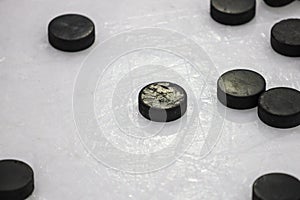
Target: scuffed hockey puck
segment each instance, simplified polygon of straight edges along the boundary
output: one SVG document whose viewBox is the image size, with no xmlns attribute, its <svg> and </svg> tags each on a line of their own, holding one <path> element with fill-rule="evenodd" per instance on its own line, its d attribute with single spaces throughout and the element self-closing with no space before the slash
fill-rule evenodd
<svg viewBox="0 0 300 200">
<path fill-rule="evenodd" d="M 31 167 L 25 163 L 21 161 L 13 160 L 1 160 L 0 163 L 0 199 L 3 200 L 23 200 L 30 196 L 32 193 L 34 189 L 34 173 Z"/>
<path fill-rule="evenodd" d="M 252 200 L 299 200 L 300 198 L 300 184 L 299 180 L 292 176 L 286 174 L 278 173 L 273 173 L 271 174 L 263 175 L 256 180 L 253 185 L 252 198 Z"/>
<path fill-rule="evenodd" d="M 211 8 L 210 13 L 212 18 L 216 21 L 222 24 L 227 25 L 239 25 L 244 24 L 250 21 L 255 17 L 256 9 L 256 0 L 211 0 Z"/>
<path fill-rule="evenodd" d="M 218 79 L 217 88 L 217 96 L 220 102 L 224 105 L 230 108 L 237 109 L 250 109 L 256 107 L 258 103 L 259 96 L 265 91 L 266 87 L 266 81 L 261 75 L 256 72 L 250 70 L 242 69 L 235 70 L 229 71 L 225 73 Z"/>
<path fill-rule="evenodd" d="M 274 50 L 280 54 L 287 56 L 294 57 L 299 57 L 300 55 L 300 19 L 286 19 L 275 24 L 271 30 L 271 45 Z"/>
<path fill-rule="evenodd" d="M 178 85 L 173 83 L 167 82 L 156 82 L 150 84 L 146 86 L 140 91 L 138 99 L 138 105 L 140 114 L 151 121 L 162 122 L 169 122 L 178 119 L 184 115 L 187 109 L 187 95 L 184 89 Z"/>
<path fill-rule="evenodd" d="M 84 16 L 76 14 L 65 14 L 67 15 L 62 15 L 55 18 L 51 21 L 48 27 L 48 38 L 51 45 L 55 48 L 63 51 L 72 52 L 80 51 L 88 48 L 94 43 L 95 39 L 95 27 L 93 22 L 88 18 Z"/>
<path fill-rule="evenodd" d="M 292 128 L 300 125 L 300 92 L 291 88 L 287 88 L 282 87 L 278 88 L 274 88 L 267 91 L 261 95 L 259 100 L 258 107 L 258 115 L 261 120 L 266 124 L 273 127 L 280 128 Z"/>
</svg>

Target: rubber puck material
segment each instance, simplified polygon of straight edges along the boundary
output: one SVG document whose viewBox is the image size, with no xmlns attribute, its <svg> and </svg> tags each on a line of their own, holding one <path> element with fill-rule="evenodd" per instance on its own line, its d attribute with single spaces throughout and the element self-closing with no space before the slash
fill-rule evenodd
<svg viewBox="0 0 300 200">
<path fill-rule="evenodd" d="M 287 56 L 294 57 L 299 57 L 300 55 L 300 19 L 286 19 L 275 24 L 271 30 L 271 45 L 274 50 L 280 54 Z"/>
<path fill-rule="evenodd" d="M 161 122 L 169 122 L 178 119 L 183 116 L 187 109 L 187 95 L 184 89 L 178 85 L 173 83 L 167 82 L 156 82 L 150 84 L 146 86 L 140 91 L 138 100 L 139 104 L 139 110 L 142 115 L 146 118 L 152 121 Z"/>
<path fill-rule="evenodd" d="M 232 70 L 225 73 L 219 78 L 217 85 L 217 95 L 220 102 L 224 105 L 230 108 L 237 109 L 250 109 L 256 107 L 258 103 L 259 96 L 265 91 L 266 87 L 266 83 L 265 79 L 261 75 L 256 72 L 250 70 L 242 69 L 235 69 L 237 70 Z"/>
<path fill-rule="evenodd" d="M 258 109 L 258 115 L 261 120 L 266 124 L 273 127 L 278 128 L 292 128 L 300 125 L 300 92 L 291 88 L 287 88 L 282 87 L 278 88 L 274 88 L 269 90 L 262 94 L 259 100 Z"/>
<path fill-rule="evenodd" d="M 34 189 L 34 173 L 31 167 L 25 163 L 21 161 L 13 160 L 1 160 L 0 163 L 0 199 L 3 200 L 23 200 L 30 196 L 32 193 Z"/>
<path fill-rule="evenodd" d="M 55 48 L 63 51 L 70 52 L 75 52 L 83 50 L 88 48 L 94 43 L 95 39 L 95 27 L 93 22 L 88 18 L 84 16 L 76 14 L 65 14 L 67 15 L 62 15 L 55 18 L 51 21 L 48 27 L 48 38 L 51 45 Z"/>
<path fill-rule="evenodd" d="M 295 1 L 296 0 L 264 0 L 264 2 L 268 5 L 272 7 L 280 7 L 285 6 Z"/>
<path fill-rule="evenodd" d="M 299 180 L 292 176 L 286 174 L 278 173 L 274 173 L 270 174 L 264 175 L 258 178 L 253 185 L 252 200 L 299 200 L 300 198 L 300 184 Z"/>
<path fill-rule="evenodd" d="M 239 25 L 244 24 L 250 21 L 255 17 L 256 11 L 256 0 L 211 0 L 211 10 L 210 12 L 213 19 L 218 22 L 225 25 Z"/>
</svg>

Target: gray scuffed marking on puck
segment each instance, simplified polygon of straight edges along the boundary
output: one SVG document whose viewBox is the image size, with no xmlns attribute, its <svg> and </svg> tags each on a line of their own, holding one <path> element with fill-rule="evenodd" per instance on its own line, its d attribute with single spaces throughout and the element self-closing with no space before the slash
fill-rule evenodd
<svg viewBox="0 0 300 200">
<path fill-rule="evenodd" d="M 139 98 L 139 110 L 142 115 L 146 118 L 153 121 L 160 122 L 166 122 L 173 121 L 181 117 L 186 112 L 187 106 L 187 95 L 183 88 L 176 84 L 168 82 L 155 82 L 157 83 L 152 83 L 146 86 L 140 91 Z"/>
</svg>

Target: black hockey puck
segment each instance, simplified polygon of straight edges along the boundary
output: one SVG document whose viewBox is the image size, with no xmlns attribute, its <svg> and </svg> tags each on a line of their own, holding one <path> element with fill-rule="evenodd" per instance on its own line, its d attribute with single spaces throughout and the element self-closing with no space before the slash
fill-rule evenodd
<svg viewBox="0 0 300 200">
<path fill-rule="evenodd" d="M 150 84 L 146 86 L 140 91 L 138 99 L 138 105 L 140 113 L 146 118 L 152 121 L 161 122 L 168 122 L 173 121 L 179 118 L 184 115 L 187 109 L 187 95 L 184 89 L 178 85 L 173 83 L 167 82 L 156 82 Z"/>
<path fill-rule="evenodd" d="M 300 184 L 299 180 L 291 176 L 286 174 L 276 173 L 271 173 L 273 174 L 269 174 L 262 176 L 255 181 L 253 185 L 252 198 L 254 200 L 299 200 L 300 198 Z"/>
<path fill-rule="evenodd" d="M 0 162 L 0 199 L 3 200 L 23 200 L 30 196 L 32 193 L 34 189 L 34 173 L 31 167 L 25 163 L 20 161 L 14 160 L 3 160 L 1 161 Z"/>
<path fill-rule="evenodd" d="M 83 50 L 88 48 L 94 43 L 95 39 L 95 27 L 93 22 L 88 18 L 84 16 L 76 14 L 65 14 L 67 15 L 62 15 L 55 18 L 51 21 L 48 27 L 48 38 L 51 45 L 57 49 L 64 51 L 70 52 L 74 52 Z"/>
<path fill-rule="evenodd" d="M 213 19 L 218 22 L 225 25 L 239 25 L 244 24 L 250 21 L 255 17 L 256 9 L 256 0 L 211 0 L 211 10 L 210 12 Z"/>
<path fill-rule="evenodd" d="M 220 102 L 224 105 L 230 108 L 237 109 L 250 109 L 256 107 L 258 103 L 259 96 L 265 91 L 266 87 L 266 83 L 265 79 L 261 75 L 256 72 L 250 70 L 242 69 L 235 70 L 229 71 L 225 73 L 218 79 L 217 88 L 217 95 Z"/>
<path fill-rule="evenodd" d="M 300 92 L 294 89 L 281 87 L 282 88 L 274 88 L 269 90 L 262 94 L 259 100 L 258 109 L 258 115 L 261 120 L 266 124 L 273 127 L 278 128 L 292 128 L 300 125 Z"/>
<path fill-rule="evenodd" d="M 289 4 L 293 2 L 294 1 L 296 0 L 264 0 L 266 4 L 272 7 L 281 7 Z"/>
<path fill-rule="evenodd" d="M 287 56 L 294 57 L 299 57 L 300 55 L 300 19 L 286 19 L 275 24 L 271 30 L 271 45 L 274 50 L 280 54 Z"/>
</svg>

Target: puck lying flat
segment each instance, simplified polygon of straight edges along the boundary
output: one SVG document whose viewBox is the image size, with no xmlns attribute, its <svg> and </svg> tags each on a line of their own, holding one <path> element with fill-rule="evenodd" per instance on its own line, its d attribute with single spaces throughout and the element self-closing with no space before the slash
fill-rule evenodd
<svg viewBox="0 0 300 200">
<path fill-rule="evenodd" d="M 167 82 L 156 82 L 150 84 L 146 86 L 140 91 L 138 99 L 139 109 L 140 113 L 146 118 L 152 121 L 161 122 L 169 122 L 178 119 L 183 116 L 187 109 L 187 95 L 184 89 L 178 85 L 173 83 Z"/>
<path fill-rule="evenodd" d="M 256 72 L 248 70 L 242 69 L 238 69 L 236 70 L 228 71 L 221 76 L 218 81 L 217 86 L 217 95 L 220 102 L 224 105 L 230 108 L 237 109 L 250 109 L 256 107 L 258 103 L 259 96 L 265 91 L 266 87 L 266 81 L 261 75 Z"/>
<path fill-rule="evenodd" d="M 213 19 L 218 22 L 225 25 L 239 25 L 244 24 L 250 21 L 255 17 L 256 9 L 256 0 L 211 0 L 211 10 L 210 12 Z"/>
<path fill-rule="evenodd" d="M 268 5 L 272 7 L 279 7 L 287 5 L 293 2 L 294 1 L 296 0 L 264 0 L 264 2 Z"/>
<path fill-rule="evenodd" d="M 1 161 L 0 162 L 0 199 L 3 200 L 23 200 L 30 196 L 32 193 L 34 189 L 34 175 L 33 171 L 30 166 L 23 162 L 15 160 L 3 160 Z"/>
<path fill-rule="evenodd" d="M 299 180 L 289 175 L 278 173 L 272 173 L 274 174 L 269 174 L 262 176 L 256 180 L 254 184 L 253 185 L 253 190 L 252 199 L 255 200 L 299 200 L 300 198 L 300 184 Z"/>
<path fill-rule="evenodd" d="M 286 56 L 295 57 L 299 57 L 300 55 L 300 19 L 286 19 L 275 24 L 272 29 L 271 32 L 271 45 L 274 50 L 279 53 Z"/>
<path fill-rule="evenodd" d="M 258 115 L 261 120 L 266 124 L 273 127 L 280 128 L 292 128 L 300 125 L 300 92 L 294 89 L 281 87 L 282 88 L 274 88 L 269 90 L 262 94 L 259 100 L 258 107 Z"/>
<path fill-rule="evenodd" d="M 76 14 L 65 14 L 67 15 L 62 15 L 55 18 L 51 21 L 48 27 L 48 38 L 51 45 L 55 48 L 63 51 L 72 52 L 80 51 L 88 48 L 94 43 L 95 39 L 95 28 L 94 24 L 91 20 L 84 16 Z"/>
</svg>

